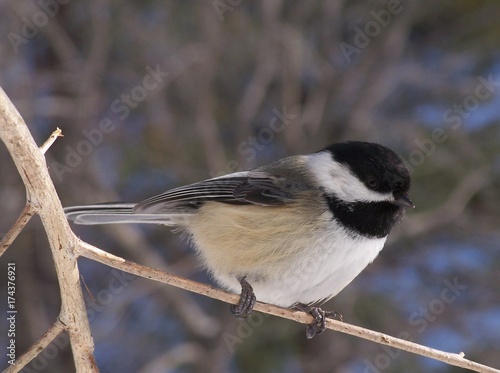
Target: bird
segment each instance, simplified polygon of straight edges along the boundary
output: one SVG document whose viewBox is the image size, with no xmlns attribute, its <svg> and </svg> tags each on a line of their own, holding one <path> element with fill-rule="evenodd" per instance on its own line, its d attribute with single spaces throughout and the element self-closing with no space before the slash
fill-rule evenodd
<svg viewBox="0 0 500 373">
<path fill-rule="evenodd" d="M 404 218 L 406 209 L 415 207 L 409 196 L 411 181 L 409 171 L 402 160 L 394 151 L 377 143 L 358 141 L 347 141 L 330 145 L 316 152 L 305 155 L 292 155 L 251 170 L 232 173 L 172 189 L 137 203 L 104 203 L 64 208 L 67 218 L 77 224 L 87 225 L 121 223 L 145 223 L 165 225 L 187 233 L 202 264 L 220 286 L 241 296 L 237 305 L 231 305 L 231 312 L 240 318 L 246 318 L 252 311 L 256 300 L 283 307 L 301 310 L 311 314 L 314 320 L 306 329 L 306 338 L 312 338 L 326 329 L 326 318 L 333 317 L 342 320 L 342 315 L 335 311 L 325 311 L 319 306 L 336 295 L 350 283 L 377 257 L 393 227 Z"/>
</svg>

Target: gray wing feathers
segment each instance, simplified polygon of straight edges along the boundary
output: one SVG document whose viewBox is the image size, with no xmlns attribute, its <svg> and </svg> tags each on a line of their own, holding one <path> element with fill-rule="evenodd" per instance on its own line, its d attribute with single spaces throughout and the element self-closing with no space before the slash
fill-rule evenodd
<svg viewBox="0 0 500 373">
<path fill-rule="evenodd" d="M 302 181 L 297 182 L 291 175 L 282 176 L 274 169 L 258 169 L 253 171 L 239 172 L 173 189 L 145 200 L 137 204 L 129 203 L 111 203 L 70 207 L 65 209 L 66 216 L 75 223 L 88 225 L 95 224 L 128 223 L 153 223 L 171 225 L 181 224 L 205 202 L 218 202 L 234 204 L 251 204 L 263 206 L 274 206 L 286 204 L 292 201 L 298 191 L 307 189 L 310 187 Z"/>
<path fill-rule="evenodd" d="M 255 204 L 267 206 L 281 205 L 291 200 L 293 195 L 283 190 L 278 177 L 272 176 L 265 172 L 257 171 L 249 171 L 247 172 L 241 172 L 207 180 L 197 183 L 173 189 L 161 194 L 148 199 L 140 203 L 134 208 L 134 212 L 139 213 L 165 213 L 177 210 L 182 210 L 187 211 L 198 208 L 203 202 L 214 201 L 237 204 Z"/>
</svg>

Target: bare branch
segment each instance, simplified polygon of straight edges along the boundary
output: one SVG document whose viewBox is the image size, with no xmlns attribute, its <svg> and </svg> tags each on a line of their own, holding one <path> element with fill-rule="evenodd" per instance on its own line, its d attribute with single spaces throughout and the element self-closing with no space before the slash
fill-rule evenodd
<svg viewBox="0 0 500 373">
<path fill-rule="evenodd" d="M 54 131 L 40 148 L 41 151 L 44 155 L 46 152 L 50 147 L 56 140 L 59 137 L 63 137 L 61 129 L 57 127 L 55 131 Z"/>
<path fill-rule="evenodd" d="M 19 217 L 6 235 L 2 239 L 0 242 L 0 258 L 12 243 L 18 235 L 24 228 L 31 218 L 35 213 L 35 210 L 32 204 L 27 203 L 24 208 Z M 58 127 L 40 148 L 41 152 L 44 153 L 46 152 L 59 136 L 63 136 L 61 131 Z"/>
<path fill-rule="evenodd" d="M 48 346 L 57 337 L 65 330 L 65 326 L 58 318 L 56 321 L 38 341 L 34 344 L 22 355 L 16 359 L 16 364 L 11 366 L 3 371 L 3 373 L 14 373 L 18 372 L 36 357 L 40 354 L 40 352 Z"/>
<path fill-rule="evenodd" d="M 0 257 L 2 256 L 19 234 L 24 228 L 31 218 L 35 213 L 35 210 L 32 204 L 27 203 L 25 206 L 19 217 L 11 228 L 7 233 L 2 239 L 0 243 Z"/>
<path fill-rule="evenodd" d="M 98 372 L 93 353 L 93 342 L 80 285 L 80 281 L 76 257 L 73 253 L 73 248 L 77 240 L 70 228 L 63 211 L 62 206 L 49 175 L 44 156 L 35 143 L 26 125 L 18 112 L 3 90 L 0 87 L 0 137 L 11 155 L 26 188 L 28 197 L 28 202 L 34 212 L 38 213 L 44 226 L 51 249 L 61 293 L 61 307 L 59 319 L 65 326 L 70 338 L 74 360 L 78 372 Z"/>
</svg>

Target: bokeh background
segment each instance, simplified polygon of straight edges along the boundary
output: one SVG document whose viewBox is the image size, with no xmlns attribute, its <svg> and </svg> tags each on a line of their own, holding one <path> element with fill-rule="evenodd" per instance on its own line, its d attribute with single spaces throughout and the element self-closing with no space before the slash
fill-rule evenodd
<svg viewBox="0 0 500 373">
<path fill-rule="evenodd" d="M 498 1 L 266 1 L 222 0 L 205 1 L 9 0 L 0 2 L 0 83 L 21 113 L 39 145 L 59 126 L 65 134 L 48 150 L 47 162 L 64 206 L 114 200 L 140 200 L 173 187 L 233 171 L 254 167 L 284 156 L 315 151 L 331 143 L 350 139 L 379 142 L 399 152 L 413 172 L 412 198 L 417 207 L 395 231 L 379 258 L 325 307 L 340 311 L 348 322 L 452 352 L 464 351 L 468 358 L 500 368 L 500 208 L 500 34 Z M 463 370 L 331 331 L 307 341 L 303 325 L 256 313 L 248 322 L 237 322 L 223 303 L 130 276 L 88 260 L 79 261 L 97 361 L 102 372 L 458 372 Z M 36 216 L 0 260 L 1 310 L 6 310 L 6 262 L 17 262 L 18 354 L 26 350 L 55 320 L 60 305 L 59 288 L 45 234 Z M 198 265 L 188 242 L 163 227 L 150 226 L 73 227 L 77 234 L 87 241 L 119 256 L 203 282 L 211 281 Z M 0 148 L 0 233 L 8 230 L 24 206 L 26 191 L 3 144 Z M 27 367 L 24 372 L 70 372 L 74 369 L 67 337 L 63 335 Z M 6 341 L 6 319 L 1 318 L 1 351 Z M 0 356 L 1 368 L 8 366 L 4 352 Z"/>
</svg>

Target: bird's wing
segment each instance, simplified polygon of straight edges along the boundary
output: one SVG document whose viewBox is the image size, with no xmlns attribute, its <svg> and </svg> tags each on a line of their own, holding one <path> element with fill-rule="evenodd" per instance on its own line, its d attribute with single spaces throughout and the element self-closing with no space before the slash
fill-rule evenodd
<svg viewBox="0 0 500 373">
<path fill-rule="evenodd" d="M 176 210 L 192 209 L 199 207 L 202 203 L 212 201 L 236 204 L 252 204 L 264 206 L 272 206 L 281 205 L 291 201 L 294 195 L 292 188 L 292 184 L 282 177 L 276 176 L 263 171 L 246 171 L 227 175 L 176 188 L 145 200 L 136 205 L 134 209 L 134 213 L 167 213 Z"/>
</svg>

